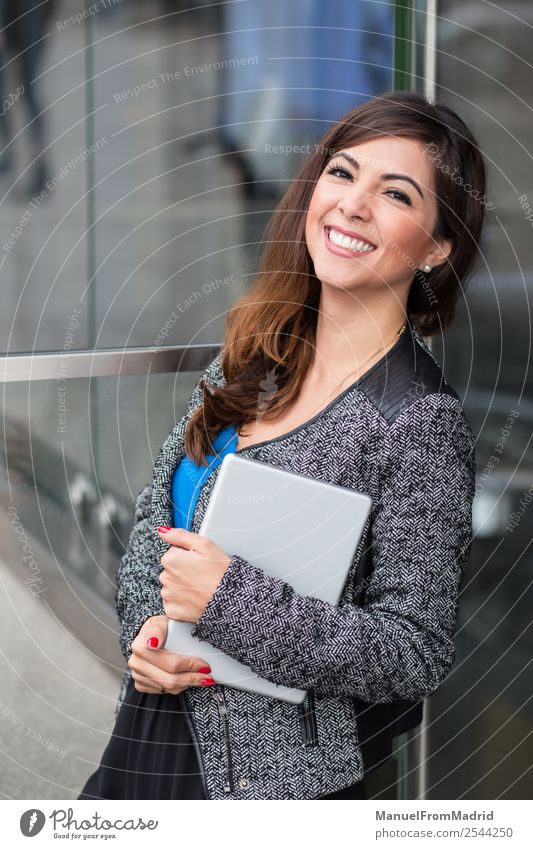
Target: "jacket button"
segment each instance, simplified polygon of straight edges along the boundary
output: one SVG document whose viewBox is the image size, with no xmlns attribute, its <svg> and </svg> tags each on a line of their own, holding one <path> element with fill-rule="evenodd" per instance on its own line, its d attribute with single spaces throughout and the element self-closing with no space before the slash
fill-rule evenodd
<svg viewBox="0 0 533 849">
<path fill-rule="evenodd" d="M 248 788 L 250 783 L 248 779 L 242 777 L 239 781 L 239 785 L 240 789 L 244 789 L 243 790 Z"/>
</svg>

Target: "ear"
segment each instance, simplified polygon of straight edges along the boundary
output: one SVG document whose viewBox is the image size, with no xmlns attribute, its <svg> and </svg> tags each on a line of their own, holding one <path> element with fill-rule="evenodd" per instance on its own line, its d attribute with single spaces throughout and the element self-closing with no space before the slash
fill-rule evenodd
<svg viewBox="0 0 533 849">
<path fill-rule="evenodd" d="M 448 239 L 441 238 L 436 240 L 436 244 L 430 255 L 429 253 L 420 265 L 421 269 L 427 264 L 433 268 L 444 263 L 451 252 L 453 247 L 453 242 Z"/>
</svg>

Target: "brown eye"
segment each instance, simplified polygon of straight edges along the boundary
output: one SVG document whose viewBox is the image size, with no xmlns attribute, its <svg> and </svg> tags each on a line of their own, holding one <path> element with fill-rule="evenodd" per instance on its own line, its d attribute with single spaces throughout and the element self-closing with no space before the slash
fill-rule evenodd
<svg viewBox="0 0 533 849">
<path fill-rule="evenodd" d="M 403 192 L 397 189 L 393 189 L 388 192 L 389 193 L 394 193 L 394 194 L 399 197 L 397 198 L 408 205 L 412 205 L 411 201 L 408 195 L 407 195 Z"/>
<path fill-rule="evenodd" d="M 344 176 L 351 177 L 351 174 L 343 168 L 339 166 L 333 166 L 327 169 L 327 174 L 340 174 Z"/>
</svg>

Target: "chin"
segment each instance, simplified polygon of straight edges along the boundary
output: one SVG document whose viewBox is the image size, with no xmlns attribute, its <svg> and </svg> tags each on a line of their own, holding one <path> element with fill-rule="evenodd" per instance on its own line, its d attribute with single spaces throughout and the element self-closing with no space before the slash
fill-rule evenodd
<svg viewBox="0 0 533 849">
<path fill-rule="evenodd" d="M 315 274 L 320 281 L 345 288 L 351 288 L 360 285 L 363 281 L 368 279 L 368 269 L 361 267 L 358 274 L 357 270 L 350 275 L 332 271 L 331 265 L 324 266 L 320 264 L 318 266 L 314 266 L 315 270 Z"/>
<path fill-rule="evenodd" d="M 334 278 L 326 275 L 317 275 L 322 285 L 329 286 L 332 288 L 339 289 L 346 291 L 353 291 L 358 289 L 362 286 L 362 281 L 352 279 L 350 280 Z"/>
</svg>

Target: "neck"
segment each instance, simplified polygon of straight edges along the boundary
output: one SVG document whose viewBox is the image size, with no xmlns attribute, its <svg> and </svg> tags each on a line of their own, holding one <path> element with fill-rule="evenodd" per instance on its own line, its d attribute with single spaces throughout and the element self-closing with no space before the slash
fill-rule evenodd
<svg viewBox="0 0 533 849">
<path fill-rule="evenodd" d="M 330 297 L 329 286 L 326 297 L 322 286 L 316 332 L 314 370 L 317 377 L 345 373 L 361 364 L 361 368 L 369 358 L 378 360 L 398 340 L 398 333 L 407 321 L 405 306 L 394 298 L 372 304 L 358 302 L 354 296 L 341 292 L 342 297 Z"/>
</svg>

